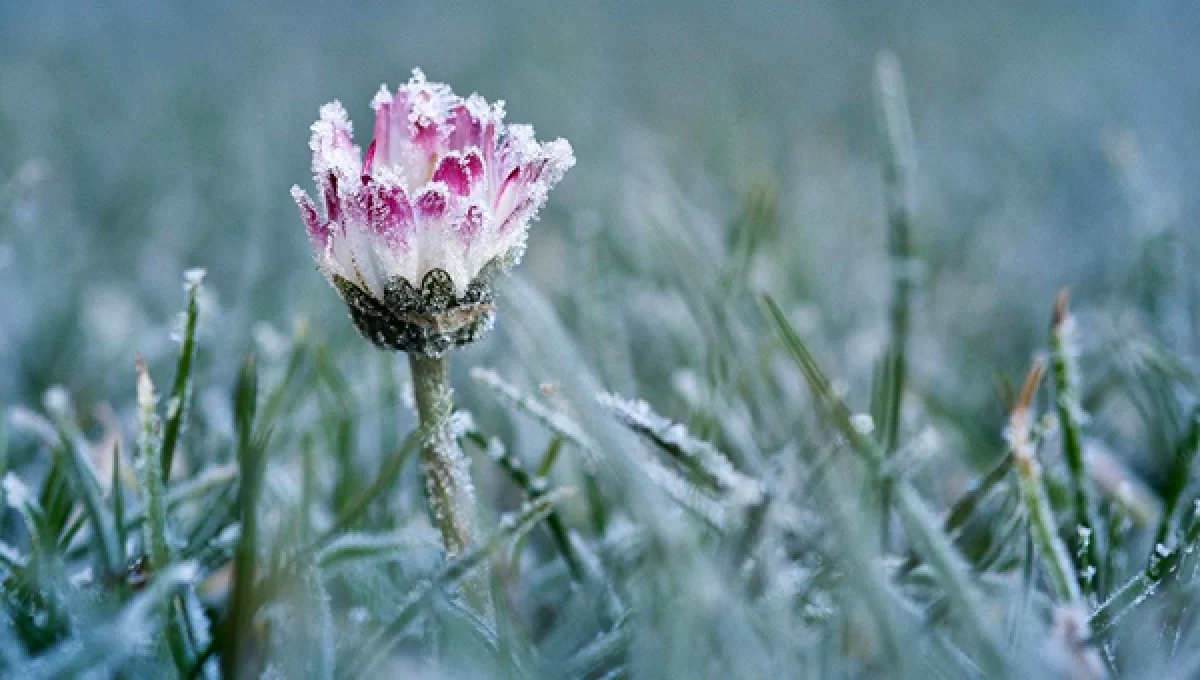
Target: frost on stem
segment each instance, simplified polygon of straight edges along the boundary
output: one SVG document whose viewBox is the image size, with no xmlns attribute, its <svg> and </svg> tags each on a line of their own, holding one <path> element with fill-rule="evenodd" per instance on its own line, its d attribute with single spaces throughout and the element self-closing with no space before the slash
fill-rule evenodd
<svg viewBox="0 0 1200 680">
<path fill-rule="evenodd" d="M 468 463 L 450 429 L 453 406 L 446 359 L 409 354 L 415 398 L 423 440 L 422 458 L 429 510 L 433 524 L 441 533 L 447 558 L 456 558 L 475 546 L 477 541 L 475 496 Z M 482 616 L 490 620 L 494 613 L 491 602 L 486 574 L 478 573 L 466 579 L 463 586 L 467 598 Z"/>
</svg>

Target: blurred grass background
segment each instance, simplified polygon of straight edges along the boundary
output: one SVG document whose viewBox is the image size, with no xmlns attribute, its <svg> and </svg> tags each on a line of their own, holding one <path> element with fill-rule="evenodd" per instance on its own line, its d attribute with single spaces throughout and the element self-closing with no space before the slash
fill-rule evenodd
<svg viewBox="0 0 1200 680">
<path fill-rule="evenodd" d="M 773 250 L 769 269 L 828 316 L 839 337 L 869 339 L 889 289 L 879 264 L 884 223 L 870 87 L 872 59 L 881 47 L 896 51 L 906 69 L 920 149 L 918 248 L 934 274 L 918 307 L 918 331 L 947 341 L 926 361 L 956 373 L 974 357 L 998 370 L 1018 370 L 1041 331 L 1054 289 L 1069 284 L 1083 300 L 1127 299 L 1134 260 L 1161 221 L 1185 224 L 1194 204 L 1186 189 L 1197 183 L 1196 121 L 1200 87 L 1184 65 L 1195 62 L 1200 14 L 1189 3 L 1022 3 L 970 8 L 954 3 L 658 3 L 637 7 L 587 2 L 551 9 L 537 3 L 211 3 L 75 2 L 5 3 L 0 10 L 0 176 L 13 177 L 32 159 L 44 160 L 35 219 L 5 228 L 0 397 L 13 402 L 65 379 L 73 389 L 107 397 L 125 374 L 125 358 L 178 303 L 177 277 L 184 267 L 205 267 L 225 324 L 217 337 L 237 347 L 258 318 L 285 325 L 298 313 L 326 320 L 338 304 L 314 272 L 285 189 L 308 176 L 307 128 L 321 103 L 339 97 L 365 135 L 370 123 L 368 100 L 380 82 L 403 81 L 414 65 L 461 90 L 509 100 L 510 118 L 572 141 L 581 160 L 537 227 L 524 273 L 555 299 L 632 282 L 626 262 L 667 256 L 646 246 L 648 215 L 668 209 L 695 240 L 720 239 L 751 184 L 764 176 L 778 182 L 785 247 Z M 1107 148 L 1126 135 L 1137 142 L 1150 197 L 1130 196 Z"/>
</svg>

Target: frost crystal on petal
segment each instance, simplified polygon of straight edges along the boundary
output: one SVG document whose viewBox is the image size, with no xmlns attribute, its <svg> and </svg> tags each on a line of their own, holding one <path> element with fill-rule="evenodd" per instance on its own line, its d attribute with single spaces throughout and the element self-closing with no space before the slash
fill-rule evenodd
<svg viewBox="0 0 1200 680">
<path fill-rule="evenodd" d="M 491 280 L 521 259 L 529 226 L 555 186 L 574 163 L 572 147 L 563 139 L 539 143 L 529 125 L 505 125 L 503 101 L 490 104 L 476 93 L 463 99 L 444 84 L 429 82 L 418 68 L 409 80 L 392 91 L 384 84 L 370 102 L 375 114 L 372 140 L 363 159 L 345 108 L 336 100 L 322 107 L 310 140 L 316 201 L 299 187 L 291 188 L 321 271 L 349 305 L 356 324 L 370 339 L 386 347 L 431 353 L 480 336 L 492 319 L 479 305 L 491 306 Z M 431 311 L 422 308 L 421 295 L 430 274 L 440 271 L 449 278 L 452 301 L 435 312 L 461 308 L 457 318 L 432 320 L 410 318 Z M 428 350 L 409 341 L 422 333 L 411 326 L 435 325 L 439 341 Z"/>
</svg>

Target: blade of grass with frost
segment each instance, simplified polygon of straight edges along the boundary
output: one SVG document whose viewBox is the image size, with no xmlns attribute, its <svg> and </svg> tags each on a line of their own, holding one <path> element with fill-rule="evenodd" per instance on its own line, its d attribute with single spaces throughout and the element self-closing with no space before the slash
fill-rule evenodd
<svg viewBox="0 0 1200 680">
<path fill-rule="evenodd" d="M 726 505 L 703 489 L 686 479 L 674 471 L 653 460 L 638 461 L 640 474 L 660 491 L 695 518 L 700 520 L 715 532 L 723 532 L 730 528 L 730 520 Z"/>
<path fill-rule="evenodd" d="M 990 545 L 987 550 L 973 560 L 973 565 L 976 570 L 983 572 L 994 570 L 1006 570 L 1006 565 L 999 563 L 1006 558 L 1015 559 L 1014 545 L 1018 545 L 1023 537 L 1027 532 L 1027 523 L 1023 513 L 1015 511 L 1015 507 L 1011 511 L 1007 507 L 998 512 L 999 520 L 992 522 L 997 525 L 990 537 Z M 1021 506 L 1018 500 L 1014 506 Z"/>
<path fill-rule="evenodd" d="M 273 426 L 279 414 L 286 412 L 305 391 L 299 388 L 296 383 L 302 372 L 309 364 L 310 354 L 308 324 L 300 323 L 294 334 L 293 342 L 283 374 L 278 383 L 265 398 L 260 419 L 260 427 L 268 428 Z"/>
<path fill-rule="evenodd" d="M 548 478 L 563 448 L 564 438 L 561 436 L 554 436 L 547 448 L 539 464 L 536 474 L 537 478 Z"/>
<path fill-rule="evenodd" d="M 585 465 L 593 467 L 604 457 L 595 442 L 572 420 L 563 414 L 553 411 L 539 401 L 522 393 L 514 386 L 506 382 L 492 371 L 476 367 L 470 372 L 474 379 L 495 391 L 504 401 L 570 442 L 585 454 Z M 650 481 L 682 507 L 714 529 L 720 531 L 726 527 L 725 508 L 705 492 L 672 471 L 652 461 L 637 461 L 644 478 Z"/>
<path fill-rule="evenodd" d="M 664 451 L 683 473 L 685 479 L 679 479 L 673 470 L 647 462 L 648 476 L 673 498 L 717 530 L 729 529 L 732 522 L 742 521 L 746 512 L 763 508 L 764 490 L 758 481 L 738 471 L 725 455 L 708 442 L 693 437 L 683 425 L 660 416 L 644 401 L 627 399 L 611 393 L 599 393 L 597 402 L 612 414 L 618 422 Z"/>
<path fill-rule="evenodd" d="M 848 539 L 835 541 L 833 557 L 841 563 L 841 571 L 852 586 L 851 590 L 859 601 L 870 613 L 876 631 L 883 641 L 887 667 L 899 670 L 898 675 L 902 677 L 912 670 L 912 660 L 921 645 L 912 632 L 920 628 L 920 622 L 908 614 L 900 596 L 886 577 L 877 557 L 868 546 L 869 541 Z M 864 508 L 851 506 L 859 483 L 845 479 L 850 473 L 842 468 L 832 468 L 826 475 L 827 483 L 820 486 L 818 491 L 820 502 L 827 511 L 832 531 L 837 536 L 852 537 L 869 516 Z"/>
<path fill-rule="evenodd" d="M 1076 603 L 1082 601 L 1083 595 L 1067 550 L 1058 535 L 1052 508 L 1042 483 L 1040 463 L 1036 459 L 1030 436 L 1032 402 L 1044 374 L 1045 367 L 1042 359 L 1036 359 L 1032 366 L 1009 421 L 1011 445 L 1021 493 L 1028 514 L 1031 531 L 1043 560 L 1044 572 L 1059 602 Z"/>
<path fill-rule="evenodd" d="M 28 564 L 28 559 L 22 555 L 17 549 L 7 543 L 0 541 L 0 567 L 3 567 L 10 575 L 14 575 L 23 570 Z"/>
<path fill-rule="evenodd" d="M 913 129 L 906 96 L 906 86 L 899 62 L 895 55 L 885 51 L 876 59 L 876 107 L 884 158 L 883 169 L 888 220 L 888 246 L 892 272 L 892 296 L 890 314 L 891 390 L 886 402 L 889 407 L 884 425 L 883 444 L 888 452 L 895 447 L 899 420 L 899 409 L 906 378 L 906 353 L 910 322 L 910 303 L 914 267 L 911 234 L 915 211 L 912 181 L 917 166 Z"/>
<path fill-rule="evenodd" d="M 1176 545 L 1172 549 L 1160 543 L 1156 545 L 1148 566 L 1113 592 L 1111 596 L 1094 610 L 1088 622 L 1094 636 L 1103 636 L 1127 614 L 1155 594 L 1166 578 L 1176 573 L 1185 558 L 1195 553 L 1200 544 L 1200 500 L 1193 507 L 1192 517 L 1187 526 L 1182 532 Z"/>
<path fill-rule="evenodd" d="M 158 399 L 145 362 L 139 356 L 136 361 L 136 387 L 139 416 L 138 456 L 137 465 L 146 511 L 146 520 L 143 525 L 144 544 L 148 554 L 151 572 L 160 572 L 169 566 L 172 560 L 168 535 L 168 517 L 164 499 L 164 476 L 162 468 L 162 423 L 156 411 Z M 180 611 L 176 608 L 172 597 L 166 604 L 163 612 L 167 645 L 178 672 L 183 673 L 190 665 L 188 644 Z"/>
<path fill-rule="evenodd" d="M 23 668 L 13 669 L 11 677 L 19 677 L 25 680 L 46 680 L 83 677 L 102 668 L 114 666 L 127 659 L 144 654 L 145 649 L 153 647 L 157 630 L 155 619 L 163 607 L 179 590 L 195 581 L 198 572 L 194 564 L 175 564 L 159 574 L 145 592 L 133 598 L 112 621 L 80 628 L 72 639 L 65 641 L 44 655 L 29 661 Z"/>
<path fill-rule="evenodd" d="M 114 443 L 112 473 L 110 484 L 111 513 L 113 518 L 115 538 L 116 539 L 115 552 L 116 564 L 119 569 L 124 569 L 126 564 L 127 534 L 125 520 L 125 502 L 124 491 L 120 476 L 121 460 L 119 440 Z M 122 600 L 127 593 L 122 582 Z"/>
<path fill-rule="evenodd" d="M 336 401 L 339 411 L 344 414 L 352 414 L 356 412 L 357 401 L 346 379 L 338 369 L 327 345 L 321 344 L 314 349 L 314 361 L 317 375 L 319 382 Z"/>
<path fill-rule="evenodd" d="M 528 628 L 519 612 L 523 610 L 515 598 L 503 597 L 494 597 L 495 611 L 494 623 L 495 629 L 495 653 L 498 659 L 506 660 L 512 665 L 513 675 L 528 678 L 536 677 L 527 670 L 537 665 L 541 658 L 533 640 L 535 633 Z M 480 617 L 459 602 L 444 597 L 438 599 L 441 606 L 456 606 L 462 613 L 456 615 L 469 617 L 475 622 Z M 493 570 L 491 587 L 495 593 L 504 593 L 507 589 L 505 578 L 497 570 Z M 485 627 L 483 623 L 476 623 L 473 628 L 480 629 Z"/>
<path fill-rule="evenodd" d="M 1175 518 L 1176 510 L 1191 477 L 1193 463 L 1200 452 L 1200 407 L 1196 407 L 1192 413 L 1187 430 L 1175 447 L 1166 477 L 1162 494 L 1163 509 L 1155 535 L 1155 545 L 1166 541 Z"/>
<path fill-rule="evenodd" d="M 155 409 L 158 399 L 146 365 L 139 357 L 136 364 L 137 380 L 137 400 L 139 411 L 139 428 L 137 464 L 144 502 L 146 519 L 143 527 L 145 544 L 153 569 L 165 568 L 170 561 L 167 534 L 167 518 L 164 496 L 163 478 L 161 466 L 162 456 L 161 422 Z"/>
<path fill-rule="evenodd" d="M 572 678 L 592 678 L 606 666 L 619 659 L 627 652 L 631 636 L 625 621 L 621 620 L 613 628 L 599 636 L 574 654 L 561 666 L 565 669 L 561 677 Z"/>
<path fill-rule="evenodd" d="M 389 490 L 402 471 L 404 464 L 415 451 L 422 440 L 422 436 L 419 430 L 408 435 L 399 452 L 388 459 L 370 485 L 344 506 L 332 525 L 309 543 L 291 555 L 286 563 L 256 586 L 250 616 L 273 597 L 286 582 L 295 577 L 298 569 L 302 568 L 314 557 L 348 532 L 375 499 L 379 498 Z"/>
<path fill-rule="evenodd" d="M 9 443 L 8 422 L 9 418 L 7 409 L 0 404 L 0 477 L 8 473 Z"/>
<path fill-rule="evenodd" d="M 54 554 L 55 540 L 53 536 L 53 529 L 50 525 L 41 504 L 24 483 L 14 472 L 8 472 L 3 479 L 4 498 L 8 506 L 16 510 L 21 517 L 31 544 L 36 555 L 47 556 Z"/>
<path fill-rule="evenodd" d="M 62 457 L 56 455 L 52 457 L 49 471 L 39 494 L 39 507 L 43 509 L 47 530 L 45 537 L 60 545 L 70 540 L 71 534 L 67 529 L 76 500 L 73 490 L 64 470 L 65 462 Z"/>
<path fill-rule="evenodd" d="M 536 478 L 530 476 L 519 458 L 509 452 L 500 440 L 494 437 L 489 439 L 479 432 L 472 429 L 464 435 L 499 465 L 513 483 L 521 489 L 528 500 L 536 500 L 549 492 L 547 477 L 549 470 L 545 463 L 557 455 L 555 451 L 561 448 L 562 437 L 555 437 L 543 459 L 544 473 L 540 468 Z M 555 509 L 551 509 L 547 516 L 546 523 L 555 544 L 567 565 L 573 579 L 579 581 L 583 575 L 580 564 L 573 547 L 564 521 Z"/>
<path fill-rule="evenodd" d="M 1081 406 L 1081 381 L 1078 363 L 1079 353 L 1076 322 L 1068 307 L 1068 295 L 1065 289 L 1060 292 L 1056 301 L 1051 329 L 1052 362 L 1056 399 L 1056 407 L 1062 434 L 1062 447 L 1070 477 L 1076 541 L 1075 550 L 1078 560 L 1078 578 L 1084 594 L 1089 595 L 1095 591 L 1095 577 L 1099 559 L 1096 546 L 1095 523 L 1092 518 L 1092 503 L 1088 489 L 1088 475 L 1085 467 L 1082 427 L 1087 417 Z"/>
<path fill-rule="evenodd" d="M 305 432 L 300 441 L 301 469 L 302 476 L 299 509 L 302 523 L 301 528 L 302 540 L 307 541 L 311 539 L 313 534 L 312 511 L 318 495 L 317 483 L 316 456 L 313 435 Z"/>
<path fill-rule="evenodd" d="M 1007 664 L 999 647 L 998 637 L 987 620 L 980 594 L 971 582 L 969 569 L 923 501 L 906 481 L 899 479 L 894 482 L 894 502 L 912 541 L 928 562 L 938 573 L 951 598 L 959 607 L 961 620 L 969 625 L 985 657 L 981 666 L 990 672 L 1005 668 Z M 874 440 L 863 435 L 853 423 L 851 412 L 836 394 L 814 358 L 771 296 L 763 297 L 768 316 L 785 347 L 805 375 L 818 400 L 831 414 L 842 435 L 861 456 L 875 475 L 882 477 L 888 474 L 884 467 L 884 455 Z"/>
<path fill-rule="evenodd" d="M 884 157 L 883 170 L 888 221 L 888 246 L 891 269 L 892 295 L 889 317 L 890 334 L 888 348 L 884 355 L 886 381 L 881 402 L 882 407 L 881 438 L 883 451 L 889 455 L 896 449 L 907 368 L 907 348 L 910 322 L 910 303 L 914 267 L 911 237 L 915 202 L 912 181 L 916 164 L 915 142 L 906 94 L 906 88 L 899 61 L 894 54 L 885 51 L 877 57 L 875 66 L 876 108 Z M 890 498 L 890 482 L 884 480 L 882 487 L 883 538 L 886 546 Z"/>
<path fill-rule="evenodd" d="M 484 646 L 492 656 L 492 666 L 495 667 L 499 661 L 504 660 L 511 663 L 516 661 L 515 656 L 504 659 L 500 656 L 500 643 L 499 636 L 492 621 L 484 618 L 467 606 L 461 599 L 448 597 L 443 593 L 436 590 L 431 591 L 430 604 L 433 612 L 444 614 L 463 623 L 466 630 Z M 518 671 L 517 677 L 528 677 L 528 673 L 520 672 L 520 662 L 515 662 L 511 671 Z"/>
<path fill-rule="evenodd" d="M 731 237 L 729 262 L 722 273 L 720 288 L 728 292 L 734 290 L 735 286 L 745 286 L 756 254 L 765 242 L 778 231 L 779 217 L 779 184 L 772 176 L 762 176 L 754 180 L 746 191 L 741 212 L 730 233 Z"/>
<path fill-rule="evenodd" d="M 262 489 L 266 464 L 265 435 L 256 434 L 254 429 L 258 391 L 257 364 L 253 355 L 249 355 L 243 360 L 234 390 L 233 404 L 236 439 L 236 457 L 241 473 L 236 507 L 239 515 L 240 535 L 234 558 L 234 581 L 222 626 L 221 664 L 223 678 L 242 678 L 245 670 L 246 648 L 252 635 L 250 625 L 254 611 L 252 604 L 256 576 L 258 532 L 258 504 Z"/>
<path fill-rule="evenodd" d="M 459 583 L 473 570 L 484 562 L 488 556 L 509 541 L 528 532 L 541 522 L 552 507 L 573 493 L 571 489 L 558 489 L 528 504 L 519 515 L 503 517 L 497 532 L 488 539 L 445 563 L 436 575 L 415 587 L 406 598 L 395 619 L 363 643 L 359 653 L 349 657 L 359 660 L 346 672 L 345 677 L 372 677 L 371 673 L 390 654 L 395 643 L 419 612 L 419 607 L 424 604 L 436 588 L 445 588 Z"/>
<path fill-rule="evenodd" d="M 169 516 L 188 503 L 202 500 L 207 493 L 223 488 L 231 489 L 236 485 L 238 474 L 236 463 L 230 463 L 211 466 L 190 478 L 176 482 L 166 493 L 166 509 Z M 123 533 L 127 536 L 129 532 L 141 529 L 146 518 L 145 505 L 129 508 L 125 505 L 124 522 L 116 527 L 118 533 Z M 76 546 L 66 554 L 68 558 L 77 558 L 81 553 L 80 547 Z M 196 535 L 189 535 L 186 545 L 196 545 Z M 203 520 L 212 520 L 212 514 L 205 514 Z M 114 475 L 120 474 L 118 470 L 114 470 Z M 122 498 L 123 505 L 127 499 Z M 115 503 L 117 499 L 110 499 Z M 114 517 L 118 516 L 114 510 Z"/>
<path fill-rule="evenodd" d="M 118 574 L 123 566 L 116 557 L 116 541 L 113 524 L 113 518 L 109 513 L 94 469 L 81 449 L 81 437 L 74 436 L 64 421 L 59 426 L 59 444 L 54 455 L 64 461 L 64 466 L 76 495 L 82 502 L 84 513 L 93 530 L 93 546 L 96 552 L 97 566 L 107 576 Z"/>
<path fill-rule="evenodd" d="M 192 370 L 196 349 L 196 334 L 198 314 L 198 297 L 205 273 L 200 269 L 193 269 L 185 273 L 185 285 L 186 303 L 181 332 L 181 343 L 174 381 L 167 404 L 167 415 L 162 438 L 162 472 L 164 480 L 169 480 L 179 439 L 185 426 L 191 400 L 192 388 Z"/>
<path fill-rule="evenodd" d="M 435 552 L 441 548 L 435 535 L 411 529 L 382 533 L 345 533 L 332 540 L 315 554 L 315 563 L 321 570 L 328 570 L 349 563 L 390 559 L 399 554 L 411 554 L 420 549 L 430 549 Z"/>
<path fill-rule="evenodd" d="M 330 528 L 324 532 L 314 543 L 318 545 L 327 543 L 340 533 L 350 528 L 362 515 L 372 502 L 388 491 L 399 476 L 406 462 L 416 450 L 422 438 L 422 433 L 418 430 L 408 435 L 398 451 L 387 459 L 370 485 L 345 505 Z"/>
<path fill-rule="evenodd" d="M 379 379 L 379 410 L 380 450 L 384 452 L 396 450 L 400 434 L 395 415 L 402 411 L 399 381 L 396 374 L 394 357 L 387 353 L 379 353 L 378 357 L 379 365 L 378 371 Z"/>
<path fill-rule="evenodd" d="M 203 513 L 188 533 L 184 542 L 183 557 L 194 558 L 235 519 L 235 511 L 236 493 L 239 485 L 231 483 L 212 494 L 206 499 L 207 512 Z"/>
<path fill-rule="evenodd" d="M 0 566 L 4 571 L 4 586 L 0 591 L 0 606 L 5 612 L 8 625 L 13 628 L 13 633 L 23 639 L 25 648 L 37 649 L 53 643 L 57 636 L 51 627 L 47 632 L 47 624 L 54 625 L 49 616 L 44 617 L 27 605 L 37 597 L 39 585 L 37 561 L 23 555 L 14 547 L 6 543 L 0 542 Z M 32 574 L 29 568 L 32 563 L 34 567 Z"/>
<path fill-rule="evenodd" d="M 475 366 L 470 373 L 473 379 L 490 389 L 506 403 L 529 416 L 542 425 L 571 443 L 587 456 L 590 464 L 603 456 L 595 444 L 575 422 L 563 414 L 552 410 L 540 401 L 524 394 L 516 387 L 500 378 L 494 371 Z"/>
<path fill-rule="evenodd" d="M 943 528 L 948 534 L 953 534 L 965 524 L 974 514 L 982 500 L 1006 477 L 1013 466 L 1014 459 L 1010 452 L 1006 452 L 995 465 L 980 477 L 973 478 L 968 484 L 960 497 L 951 507 L 946 516 Z"/>
<path fill-rule="evenodd" d="M 657 414 L 648 403 L 642 400 L 631 400 L 612 393 L 602 393 L 597 396 L 598 403 L 607 410 L 621 423 L 632 431 L 649 440 L 666 453 L 686 471 L 692 480 L 703 485 L 715 493 L 732 493 L 746 495 L 748 502 L 753 501 L 758 494 L 758 483 L 734 468 L 727 457 L 710 443 L 692 436 L 684 425 L 672 421 Z"/>
</svg>

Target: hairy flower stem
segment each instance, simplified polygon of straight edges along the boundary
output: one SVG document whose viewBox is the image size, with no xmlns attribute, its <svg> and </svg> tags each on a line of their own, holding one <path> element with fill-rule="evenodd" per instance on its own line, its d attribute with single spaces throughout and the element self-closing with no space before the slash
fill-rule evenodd
<svg viewBox="0 0 1200 680">
<path fill-rule="evenodd" d="M 470 478 L 468 462 L 447 425 L 453 410 L 452 396 L 448 376 L 448 361 L 446 357 L 429 357 L 411 353 L 409 357 L 416 404 L 423 442 L 421 450 L 428 506 L 432 522 L 441 534 L 447 558 L 454 559 L 474 546 L 477 536 L 475 528 L 476 511 L 473 485 Z M 481 566 L 475 575 L 463 581 L 464 593 L 469 602 L 486 618 L 492 618 L 492 607 L 485 568 Z"/>
</svg>

